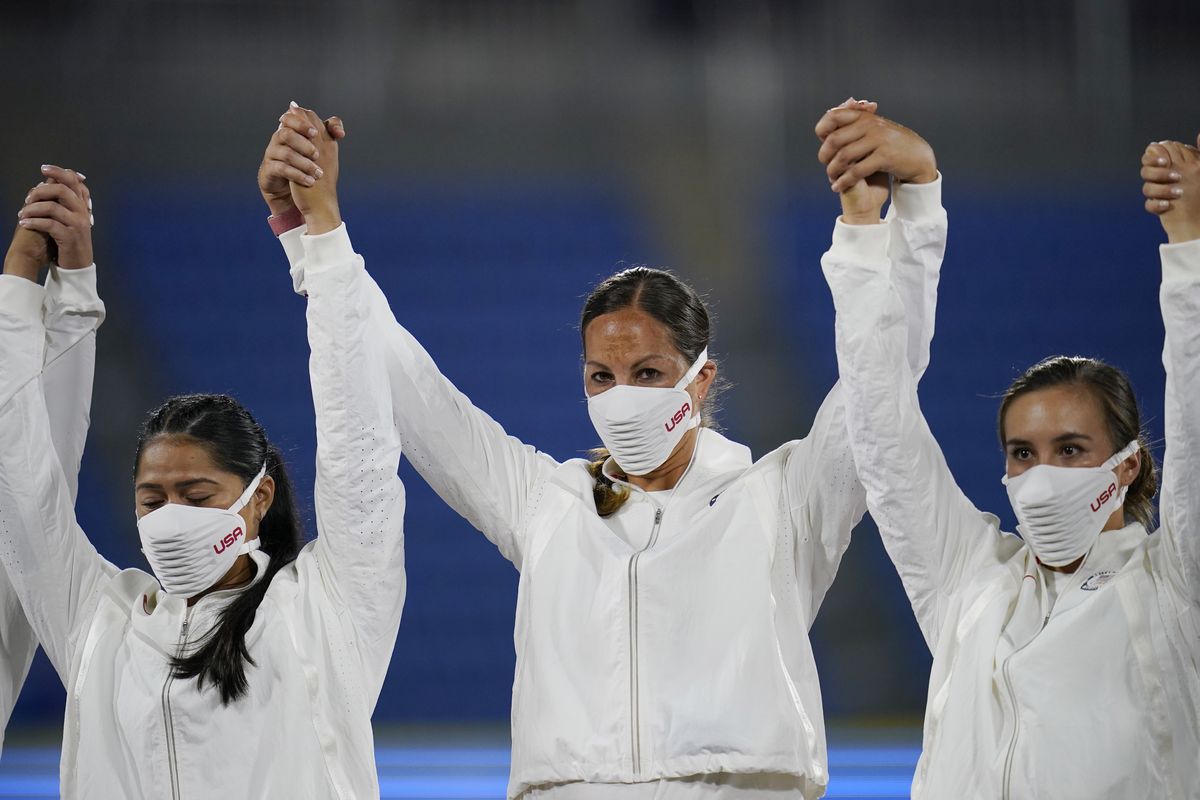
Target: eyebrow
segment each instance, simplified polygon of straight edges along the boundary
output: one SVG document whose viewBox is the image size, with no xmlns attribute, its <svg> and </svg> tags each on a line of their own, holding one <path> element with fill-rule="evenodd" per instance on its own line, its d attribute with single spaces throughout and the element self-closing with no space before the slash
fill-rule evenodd
<svg viewBox="0 0 1200 800">
<path fill-rule="evenodd" d="M 1090 435 L 1073 432 L 1067 432 L 1054 437 L 1053 442 L 1058 443 L 1069 441 L 1082 440 L 1091 441 L 1094 439 Z M 1015 438 L 1008 438 L 1005 443 L 1009 446 L 1018 445 L 1031 445 L 1031 442 L 1023 439 Z"/>
<path fill-rule="evenodd" d="M 648 362 L 657 359 L 662 359 L 671 360 L 671 356 L 663 354 L 653 354 L 643 357 L 630 368 L 635 370 L 642 366 Z M 604 369 L 610 369 L 605 364 L 592 360 L 586 360 L 584 366 L 592 366 Z"/>
<path fill-rule="evenodd" d="M 217 481 L 209 478 L 199 477 L 180 481 L 175 484 L 175 488 L 180 489 L 185 489 L 198 484 L 205 483 L 219 485 Z M 143 482 L 135 485 L 135 490 L 150 489 L 163 489 L 161 484 L 150 482 Z"/>
</svg>

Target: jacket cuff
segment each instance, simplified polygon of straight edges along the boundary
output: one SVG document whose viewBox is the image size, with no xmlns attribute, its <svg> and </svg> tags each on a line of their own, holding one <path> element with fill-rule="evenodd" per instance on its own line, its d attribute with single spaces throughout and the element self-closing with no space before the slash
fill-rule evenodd
<svg viewBox="0 0 1200 800">
<path fill-rule="evenodd" d="M 935 221 L 946 215 L 942 205 L 942 175 L 939 171 L 935 180 L 924 184 L 902 183 L 893 187 L 890 209 L 898 219 L 915 222 L 926 222 Z"/>
<path fill-rule="evenodd" d="M 302 239 L 307 230 L 305 224 L 284 232 L 277 237 L 284 250 L 289 263 L 289 271 L 292 278 L 294 291 L 298 294 L 305 295 L 303 259 L 306 253 Z"/>
<path fill-rule="evenodd" d="M 105 307 L 97 292 L 97 272 L 95 264 L 81 269 L 65 269 L 51 266 L 46 285 L 46 301 L 70 312 L 85 314 L 97 314 L 103 319 L 105 312 Z"/>
<path fill-rule="evenodd" d="M 1159 249 L 1162 263 L 1162 275 L 1163 283 L 1193 283 L 1200 282 L 1200 239 L 1174 244 L 1161 244 Z"/>
<path fill-rule="evenodd" d="M 14 275 L 0 275 L 0 313 L 22 320 L 41 322 L 42 316 L 42 308 L 46 293 L 44 287 L 37 283 Z"/>
<path fill-rule="evenodd" d="M 316 235 L 303 234 L 302 239 L 305 256 L 304 272 L 309 276 L 323 272 L 354 260 L 356 256 L 348 234 L 346 225 L 343 223 L 328 233 Z"/>
<path fill-rule="evenodd" d="M 839 218 L 835 223 L 830 254 L 842 259 L 854 262 L 887 262 L 890 230 L 887 224 L 852 225 L 844 222 Z"/>
</svg>

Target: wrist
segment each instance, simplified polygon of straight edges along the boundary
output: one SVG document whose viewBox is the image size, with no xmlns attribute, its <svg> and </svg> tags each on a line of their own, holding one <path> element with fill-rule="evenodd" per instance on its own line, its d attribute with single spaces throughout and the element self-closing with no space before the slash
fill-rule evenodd
<svg viewBox="0 0 1200 800">
<path fill-rule="evenodd" d="M 41 265 L 26 257 L 10 253 L 5 256 L 2 274 L 25 278 L 37 283 Z"/>
<path fill-rule="evenodd" d="M 310 209 L 304 212 L 304 217 L 307 228 L 307 233 L 311 236 L 315 236 L 330 232 L 340 226 L 342 222 L 338 206 L 334 203 Z"/>
<path fill-rule="evenodd" d="M 844 224 L 853 225 L 867 225 L 882 224 L 882 219 L 878 210 L 877 210 L 870 213 L 859 212 L 851 213 L 844 212 L 840 218 Z"/>
<path fill-rule="evenodd" d="M 290 196 L 290 194 L 282 197 L 269 196 L 264 194 L 263 196 L 269 210 L 271 216 L 282 217 L 295 208 L 295 205 Z"/>
<path fill-rule="evenodd" d="M 60 246 L 56 265 L 62 269 L 78 269 L 87 267 L 94 263 L 94 258 L 90 247 L 77 249 L 65 249 Z"/>
<path fill-rule="evenodd" d="M 936 167 L 932 167 L 930 170 L 924 171 L 908 178 L 900 179 L 900 183 L 919 184 L 925 184 L 930 183 L 936 180 L 938 176 L 938 172 Z"/>
<path fill-rule="evenodd" d="M 1180 226 L 1164 227 L 1170 244 L 1177 244 L 1200 239 L 1200 225 L 1186 225 Z"/>
</svg>

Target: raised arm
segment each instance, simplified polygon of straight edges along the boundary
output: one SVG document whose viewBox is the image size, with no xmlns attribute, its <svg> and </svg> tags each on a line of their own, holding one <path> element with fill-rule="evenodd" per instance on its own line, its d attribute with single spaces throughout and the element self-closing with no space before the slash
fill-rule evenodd
<svg viewBox="0 0 1200 800">
<path fill-rule="evenodd" d="M 43 264 L 52 264 L 45 292 L 43 318 L 47 333 L 43 370 L 43 385 L 50 423 L 54 450 L 63 469 L 73 503 L 77 493 L 78 472 L 90 417 L 91 390 L 95 353 L 95 331 L 104 319 L 104 307 L 96 292 L 94 263 L 80 268 L 63 268 L 52 263 L 49 236 L 18 226 L 4 261 L 4 274 L 35 280 Z M 0 567 L 0 741 L 37 648 L 37 640 L 6 571 Z M 86 186 L 76 172 L 50 166 L 43 168 L 47 183 L 61 182 L 74 188 L 85 202 L 91 199 Z"/>
<path fill-rule="evenodd" d="M 95 329 L 104 312 L 100 301 L 66 295 L 52 286 L 48 291 L 36 284 L 36 268 L 52 255 L 35 251 L 47 241 L 34 233 L 48 235 L 60 270 L 91 266 L 90 219 L 84 194 L 76 193 L 65 178 L 33 188 L 21 213 L 20 228 L 8 255 L 24 263 L 22 267 L 7 259 L 0 289 L 1 351 L 6 354 L 0 366 L 0 512 L 0 550 L 12 592 L 19 598 L 29 623 L 62 678 L 67 679 L 74 644 L 94 605 L 95 589 L 116 570 L 98 555 L 77 525 L 74 515 L 74 483 L 61 466 L 60 457 L 71 459 L 70 473 L 75 474 L 79 457 L 76 452 L 86 434 L 88 399 L 65 399 L 56 407 L 61 418 L 51 421 L 45 395 L 52 390 L 45 377 L 50 366 L 87 373 L 56 383 L 53 391 L 90 390 L 91 359 L 86 345 L 78 353 L 78 342 L 88 337 L 83 328 Z M 61 324 L 51 333 L 46 322 L 61 323 L 66 308 L 92 318 L 87 325 Z"/>
<path fill-rule="evenodd" d="M 941 205 L 941 181 L 932 147 L 914 131 L 876 114 L 876 103 L 851 99 L 823 115 L 814 130 L 821 143 L 817 158 L 825 165 L 832 187 L 848 180 L 853 186 L 859 172 L 872 178 L 871 194 L 880 205 L 887 200 L 890 182 L 892 201 L 888 214 L 889 246 L 895 279 L 905 310 L 905 350 L 913 380 L 918 382 L 928 365 L 940 268 L 946 244 L 947 216 Z M 826 398 L 802 447 L 789 460 L 788 479 L 796 523 L 820 534 L 808 539 L 818 547 L 811 553 L 798 553 L 798 562 L 810 561 L 813 594 L 809 617 L 813 617 L 835 574 L 853 529 L 866 509 L 863 488 L 857 478 L 846 427 L 844 386 L 838 385 Z M 880 223 L 877 206 L 869 222 Z"/>
<path fill-rule="evenodd" d="M 867 182 L 859 182 L 843 191 L 843 217 L 835 224 L 832 246 L 821 262 L 833 296 L 836 312 L 836 345 L 841 383 L 846 391 L 847 425 L 858 474 L 866 490 L 868 506 L 903 582 L 928 644 L 934 648 L 941 624 L 945 598 L 960 586 L 972 565 L 1003 559 L 1006 547 L 1020 546 L 1006 541 L 996 528 L 995 518 L 980 513 L 959 490 L 920 411 L 908 348 L 909 334 L 904 304 L 893 282 L 889 250 L 890 227 L 877 223 L 881 199 Z"/>
<path fill-rule="evenodd" d="M 361 276 L 369 297 L 369 326 L 384 348 L 394 424 L 401 437 L 410 462 L 441 498 L 497 545 L 503 555 L 520 568 L 523 549 L 521 532 L 525 514 L 538 485 L 558 466 L 552 458 L 506 434 L 501 426 L 475 406 L 443 375 L 425 349 L 396 320 L 383 293 L 366 272 Z M 316 180 L 316 164 L 312 158 L 319 148 L 307 146 L 319 126 L 286 113 L 268 149 L 260 173 L 260 188 L 272 212 L 272 223 L 291 263 L 295 290 L 305 293 L 309 263 L 302 245 L 304 229 L 296 227 L 298 216 L 279 199 L 274 181 L 296 169 Z M 331 137 L 345 136 L 339 120 L 324 123 Z"/>
<path fill-rule="evenodd" d="M 392 399 L 387 383 L 382 343 L 369 327 L 364 262 L 352 249 L 337 207 L 338 143 L 326 134 L 317 138 L 323 175 L 312 188 L 293 184 L 292 193 L 312 235 L 304 236 L 311 383 L 317 423 L 317 452 L 315 502 L 318 536 L 314 549 L 324 578 L 344 604 L 346 614 L 353 623 L 372 698 L 377 696 L 391 658 L 406 593 L 403 526 L 406 492 L 397 474 L 402 444 L 392 424 Z"/>
<path fill-rule="evenodd" d="M 1200 149 L 1176 142 L 1151 145 L 1143 156 L 1142 167 L 1147 210 L 1159 216 L 1169 241 L 1160 247 L 1162 274 L 1160 300 L 1165 330 L 1163 361 L 1166 373 L 1165 412 L 1164 420 L 1166 439 L 1160 501 L 1161 533 L 1179 568 L 1184 592 L 1200 606 L 1200 491 L 1196 484 L 1200 471 Z"/>
</svg>

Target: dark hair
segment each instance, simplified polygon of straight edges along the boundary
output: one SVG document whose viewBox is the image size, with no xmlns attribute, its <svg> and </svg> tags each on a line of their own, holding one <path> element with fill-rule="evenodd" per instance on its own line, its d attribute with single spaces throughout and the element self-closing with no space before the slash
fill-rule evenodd
<svg viewBox="0 0 1200 800">
<path fill-rule="evenodd" d="M 1057 356 L 1046 359 L 1031 367 L 1015 380 L 1003 396 L 998 413 L 998 429 L 1002 445 L 1005 439 L 1005 416 L 1013 400 L 1029 392 L 1059 386 L 1079 386 L 1087 389 L 1100 403 L 1103 410 L 1112 447 L 1116 450 L 1137 439 L 1141 456 L 1139 472 L 1130 485 L 1124 503 L 1125 517 L 1140 522 L 1149 531 L 1153 529 L 1154 513 L 1153 499 L 1157 491 L 1156 466 L 1142 431 L 1140 410 L 1128 377 L 1120 370 L 1100 360 L 1082 357 Z"/>
<path fill-rule="evenodd" d="M 690 365 L 711 342 L 710 315 L 704 301 L 695 290 L 669 271 L 642 266 L 635 266 L 612 275 L 596 286 L 586 299 L 581 313 L 580 328 L 581 337 L 585 337 L 587 326 L 599 316 L 630 307 L 640 309 L 666 326 L 675 347 Z M 602 468 L 609 455 L 603 447 L 588 451 L 591 458 L 589 470 L 596 482 L 593 491 L 597 510 L 602 517 L 615 512 L 628 498 L 627 490 L 615 487 L 603 474 Z M 713 427 L 712 417 L 717 407 L 716 398 L 726 386 L 719 377 L 707 394 L 703 424 Z"/>
<path fill-rule="evenodd" d="M 302 528 L 294 500 L 293 489 L 279 450 L 268 441 L 264 429 L 240 403 L 229 396 L 196 394 L 172 397 L 148 415 L 140 431 L 135 458 L 135 475 L 145 446 L 159 436 L 185 437 L 205 448 L 219 469 L 238 475 L 247 487 L 266 463 L 266 473 L 275 483 L 274 499 L 259 526 L 258 536 L 262 550 L 271 557 L 265 575 L 222 610 L 217 624 L 188 655 L 180 654 L 172 658 L 173 675 L 178 678 L 197 678 L 199 689 L 209 680 L 218 688 L 225 706 L 241 697 L 248 690 L 245 663 L 255 664 L 245 645 L 245 636 L 274 575 L 298 556 L 302 541 Z"/>
</svg>

